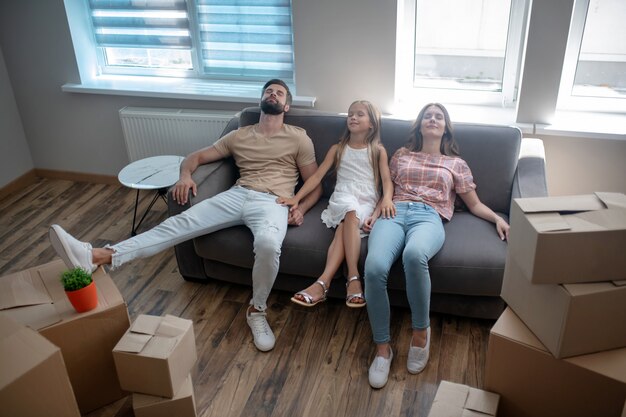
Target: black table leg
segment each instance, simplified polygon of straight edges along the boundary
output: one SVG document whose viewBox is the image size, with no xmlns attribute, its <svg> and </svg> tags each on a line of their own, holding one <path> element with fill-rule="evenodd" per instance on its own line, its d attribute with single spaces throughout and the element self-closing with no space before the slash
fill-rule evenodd
<svg viewBox="0 0 626 417">
<path fill-rule="evenodd" d="M 167 192 L 167 188 L 159 188 L 155 193 L 149 205 L 145 211 L 143 215 L 135 227 L 137 208 L 138 208 L 139 188 L 137 191 L 135 204 L 133 216 L 133 225 L 131 231 L 131 236 L 136 236 L 138 229 L 150 210 L 153 206 L 159 197 L 167 204 L 166 196 Z"/>
</svg>

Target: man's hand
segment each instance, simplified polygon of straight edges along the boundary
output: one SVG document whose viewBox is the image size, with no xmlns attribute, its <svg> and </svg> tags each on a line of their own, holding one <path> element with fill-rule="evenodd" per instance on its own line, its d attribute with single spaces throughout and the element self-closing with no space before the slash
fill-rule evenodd
<svg viewBox="0 0 626 417">
<path fill-rule="evenodd" d="M 299 204 L 299 199 L 298 201 L 295 197 L 289 198 L 282 197 L 278 197 L 276 200 L 277 203 L 285 206 L 289 206 L 292 210 L 297 208 Z"/>
<path fill-rule="evenodd" d="M 197 196 L 197 187 L 196 183 L 192 180 L 191 176 L 181 176 L 181 177 L 174 186 L 172 191 L 172 195 L 174 199 L 178 204 L 182 205 L 186 204 L 188 200 L 189 190 L 191 189 L 193 196 Z"/>
<path fill-rule="evenodd" d="M 288 220 L 288 224 L 292 226 L 299 226 L 303 224 L 303 219 L 304 221 L 303 215 L 299 208 L 295 207 L 291 207 L 289 210 Z"/>
</svg>

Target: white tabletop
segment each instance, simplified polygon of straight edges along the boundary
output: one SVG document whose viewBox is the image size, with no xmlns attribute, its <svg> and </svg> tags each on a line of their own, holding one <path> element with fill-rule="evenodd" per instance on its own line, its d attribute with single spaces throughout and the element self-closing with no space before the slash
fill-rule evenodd
<svg viewBox="0 0 626 417">
<path fill-rule="evenodd" d="M 157 189 L 169 187 L 176 183 L 179 178 L 179 168 L 184 157 L 180 156 L 166 155 L 145 158 L 131 163 L 125 167 L 119 172 L 118 177 L 119 181 L 125 186 L 135 189 Z"/>
</svg>

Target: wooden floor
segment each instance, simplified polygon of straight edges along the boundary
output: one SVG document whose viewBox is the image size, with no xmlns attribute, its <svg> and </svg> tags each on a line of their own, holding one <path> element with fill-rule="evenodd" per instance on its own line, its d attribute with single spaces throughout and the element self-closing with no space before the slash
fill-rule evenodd
<svg viewBox="0 0 626 417">
<path fill-rule="evenodd" d="M 251 295 L 251 288 L 214 281 L 203 284 L 186 282 L 179 275 L 173 249 L 148 259 L 135 261 L 110 273 L 125 298 L 132 321 L 138 314 L 171 314 L 193 320 L 199 359 L 192 375 L 194 384 L 198 416 L 274 416 L 359 416 L 427 416 L 439 381 L 447 380 L 482 388 L 488 335 L 493 322 L 433 314 L 431 318 L 432 335 L 431 360 L 421 375 L 409 375 L 405 365 L 410 333 L 410 315 L 407 309 L 392 309 L 392 335 L 395 355 L 388 384 L 383 389 L 373 390 L 368 385 L 367 370 L 374 353 L 366 310 L 347 309 L 339 300 L 331 300 L 313 309 L 298 307 L 289 301 L 291 294 L 274 291 L 268 302 L 268 318 L 278 340 L 272 352 L 264 353 L 256 351 L 245 318 L 245 309 Z M 39 180 L 37 183 L 0 200 L 0 275 L 45 263 L 56 257 L 47 237 L 49 225 L 56 222 L 79 238 L 98 246 L 128 238 L 130 233 L 135 191 L 120 186 L 79 183 L 57 180 Z M 131 399 L 127 397 L 103 409 L 90 413 L 90 417 L 133 416 Z M 147 228 L 165 218 L 166 206 L 159 200 L 145 220 Z M 140 211 L 147 206 L 152 196 L 149 192 L 141 192 Z"/>
</svg>

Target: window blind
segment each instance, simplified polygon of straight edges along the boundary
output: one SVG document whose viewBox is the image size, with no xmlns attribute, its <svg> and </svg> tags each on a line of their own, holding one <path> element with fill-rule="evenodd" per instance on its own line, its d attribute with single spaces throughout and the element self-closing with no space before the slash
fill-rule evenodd
<svg viewBox="0 0 626 417">
<path fill-rule="evenodd" d="M 152 48 L 167 49 L 171 48 L 190 49 L 192 45 L 186 0 L 89 0 L 95 39 L 98 46 L 105 47 L 130 48 Z"/>
<path fill-rule="evenodd" d="M 201 48 L 201 64 L 206 75 L 222 78 L 234 78 L 256 80 L 266 80 L 270 78 L 280 78 L 287 82 L 293 82 L 294 77 L 292 24 L 291 19 L 291 0 L 198 0 L 196 7 L 197 19 L 199 27 Z"/>
</svg>

